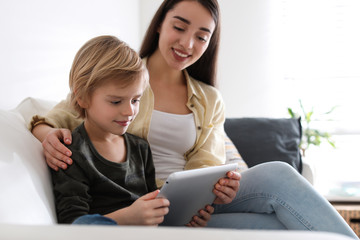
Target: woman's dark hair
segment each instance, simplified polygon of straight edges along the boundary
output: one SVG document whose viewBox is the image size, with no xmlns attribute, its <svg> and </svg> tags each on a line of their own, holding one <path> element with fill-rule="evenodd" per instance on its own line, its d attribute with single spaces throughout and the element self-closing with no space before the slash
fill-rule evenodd
<svg viewBox="0 0 360 240">
<path fill-rule="evenodd" d="M 212 86 L 216 86 L 217 63 L 218 55 L 218 51 L 220 39 L 220 15 L 219 6 L 217 0 L 191 0 L 198 2 L 207 9 L 208 9 L 212 16 L 214 20 L 215 24 L 215 28 L 213 33 L 209 44 L 206 50 L 203 54 L 200 59 L 193 64 L 187 68 L 189 75 L 196 79 Z M 158 29 L 162 23 L 167 13 L 177 4 L 186 0 L 164 0 L 163 2 L 155 14 L 148 28 L 142 43 L 140 50 L 140 57 L 142 58 L 151 56 L 155 51 L 158 47 L 159 38 Z"/>
</svg>

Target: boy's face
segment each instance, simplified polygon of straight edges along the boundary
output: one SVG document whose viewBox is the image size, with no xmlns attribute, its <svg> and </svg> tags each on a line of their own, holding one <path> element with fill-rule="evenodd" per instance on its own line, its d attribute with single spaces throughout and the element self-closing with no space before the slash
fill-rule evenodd
<svg viewBox="0 0 360 240">
<path fill-rule="evenodd" d="M 126 131 L 129 125 L 135 118 L 138 112 L 140 99 L 146 87 L 146 81 L 141 78 L 126 86 L 118 81 L 112 81 L 112 79 L 95 90 L 90 98 L 90 103 L 86 107 L 86 124 L 98 133 L 106 135 L 107 134 L 123 135 Z"/>
</svg>

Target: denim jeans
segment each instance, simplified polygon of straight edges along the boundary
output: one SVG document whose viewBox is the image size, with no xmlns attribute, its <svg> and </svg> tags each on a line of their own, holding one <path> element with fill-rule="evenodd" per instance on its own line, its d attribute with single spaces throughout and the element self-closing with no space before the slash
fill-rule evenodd
<svg viewBox="0 0 360 240">
<path fill-rule="evenodd" d="M 117 223 L 112 219 L 106 217 L 99 214 L 86 214 L 88 215 L 84 215 L 76 219 L 72 224 L 81 225 L 117 225 Z"/>
<path fill-rule="evenodd" d="M 333 232 L 343 234 L 357 239 L 356 235 L 341 216 L 326 199 L 313 189 L 310 183 L 304 178 L 293 168 L 289 164 L 281 162 L 270 162 L 255 166 L 242 173 L 240 184 L 240 188 L 235 199 L 230 204 L 220 205 L 214 205 L 215 211 L 208 223 L 208 227 L 219 228 L 252 229 L 278 229 L 303 230 Z"/>
<path fill-rule="evenodd" d="M 215 211 L 208 223 L 208 227 L 213 228 L 256 229 L 282 230 L 286 229 L 291 230 L 303 230 L 333 232 L 343 234 L 358 239 L 356 235 L 344 220 L 326 199 L 319 194 L 314 189 L 296 170 L 286 163 L 280 162 L 270 162 L 255 166 L 242 173 L 242 177 L 240 183 L 240 188 L 235 199 L 230 204 L 220 205 L 214 205 Z M 96 214 L 94 215 L 86 215 L 77 219 L 73 224 L 117 224 L 111 219 Z"/>
</svg>

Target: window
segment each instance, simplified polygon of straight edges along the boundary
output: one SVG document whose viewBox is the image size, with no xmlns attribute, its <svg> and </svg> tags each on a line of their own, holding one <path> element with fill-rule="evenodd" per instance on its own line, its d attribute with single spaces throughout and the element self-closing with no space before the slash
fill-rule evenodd
<svg viewBox="0 0 360 240">
<path fill-rule="evenodd" d="M 295 85 L 301 94 L 299 96 L 307 106 L 315 105 L 323 110 L 327 110 L 334 106 L 339 106 L 333 117 L 339 120 L 348 120 L 360 116 L 360 111 L 354 111 L 360 99 L 357 88 L 360 82 L 360 1 L 356 0 L 284 0 L 275 3 L 276 7 L 277 35 L 279 53 L 282 61 L 282 75 L 292 89 Z"/>
<path fill-rule="evenodd" d="M 280 1 L 273 1 L 272 18 L 274 29 L 274 40 L 278 56 L 275 65 L 278 73 L 283 79 L 286 91 L 292 91 L 294 98 L 302 99 L 305 109 L 314 107 L 314 111 L 319 113 L 328 111 L 334 106 L 338 106 L 331 116 L 334 121 L 329 122 L 320 118 L 317 125 L 324 130 L 329 131 L 337 142 L 337 149 L 333 150 L 323 147 L 319 150 L 314 149 L 319 181 L 328 182 L 340 180 L 355 181 L 360 182 L 360 175 L 351 170 L 360 164 L 360 159 L 357 149 L 360 144 L 360 130 L 359 123 L 360 113 L 359 109 L 360 99 L 360 10 L 360 1 L 356 0 L 284 0 Z M 325 164 L 328 168 L 324 169 Z"/>
</svg>

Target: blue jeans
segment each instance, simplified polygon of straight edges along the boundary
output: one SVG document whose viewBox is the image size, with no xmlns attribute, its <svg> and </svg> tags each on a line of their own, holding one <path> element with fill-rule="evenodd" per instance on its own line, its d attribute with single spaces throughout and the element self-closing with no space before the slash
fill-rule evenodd
<svg viewBox="0 0 360 240">
<path fill-rule="evenodd" d="M 315 191 L 313 188 L 296 170 L 286 163 L 280 162 L 270 162 L 255 166 L 242 173 L 242 177 L 240 183 L 240 188 L 235 199 L 230 204 L 220 205 L 214 205 L 215 211 L 208 223 L 208 227 L 215 228 L 228 228 L 241 229 L 302 230 L 333 232 L 347 235 L 353 238 L 358 239 L 356 235 L 343 219 L 327 200 Z M 98 215 L 86 215 L 77 219 L 73 224 L 116 224 L 116 222 L 108 218 Z"/>
<path fill-rule="evenodd" d="M 230 204 L 222 205 L 214 205 L 215 211 L 208 223 L 208 227 L 219 228 L 252 229 L 278 229 L 303 230 L 333 232 L 343 234 L 358 239 L 356 235 L 341 216 L 325 198 L 315 191 L 313 187 L 293 168 L 289 164 L 281 162 L 270 162 L 255 166 L 242 173 L 242 177 L 240 183 L 240 188 L 235 199 Z"/>
<path fill-rule="evenodd" d="M 88 215 L 84 215 L 76 219 L 75 220 L 72 224 L 79 225 L 117 225 L 116 221 L 115 221 L 112 219 L 111 219 L 99 214 L 86 214 Z"/>
</svg>

